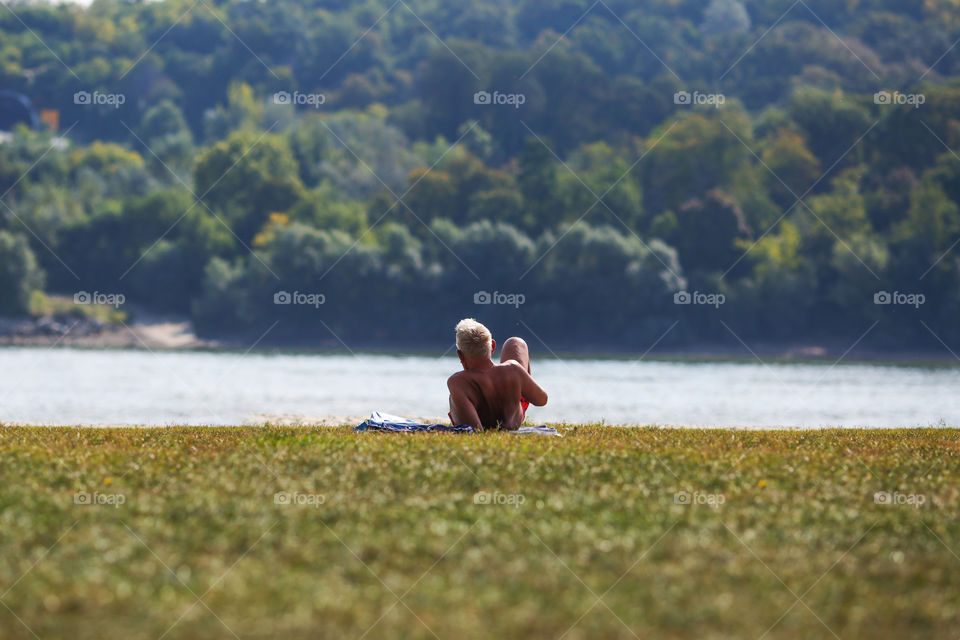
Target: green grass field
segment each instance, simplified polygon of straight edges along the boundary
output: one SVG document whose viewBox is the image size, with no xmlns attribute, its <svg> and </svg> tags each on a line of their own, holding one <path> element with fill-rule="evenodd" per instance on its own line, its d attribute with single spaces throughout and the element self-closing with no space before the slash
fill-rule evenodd
<svg viewBox="0 0 960 640">
<path fill-rule="evenodd" d="M 147 429 L 0 428 L 0 637 L 53 639 L 336 638 L 960 638 L 960 431 L 951 429 L 788 431 L 669 430 L 566 427 L 564 439 L 487 432 L 475 436 L 354 434 L 347 428 L 193 428 Z"/>
</svg>

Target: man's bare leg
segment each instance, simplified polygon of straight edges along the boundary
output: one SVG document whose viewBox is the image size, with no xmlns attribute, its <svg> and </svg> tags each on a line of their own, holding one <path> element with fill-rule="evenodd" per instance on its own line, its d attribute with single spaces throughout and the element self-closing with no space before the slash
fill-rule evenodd
<svg viewBox="0 0 960 640">
<path fill-rule="evenodd" d="M 501 352 L 500 362 L 502 363 L 508 360 L 515 360 L 525 367 L 528 373 L 530 373 L 530 360 L 528 347 L 525 341 L 518 337 L 510 337 L 504 342 Z"/>
</svg>

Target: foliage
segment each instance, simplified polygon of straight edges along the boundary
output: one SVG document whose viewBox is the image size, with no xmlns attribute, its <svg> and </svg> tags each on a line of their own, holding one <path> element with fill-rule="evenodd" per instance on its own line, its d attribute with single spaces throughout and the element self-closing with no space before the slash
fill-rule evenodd
<svg viewBox="0 0 960 640">
<path fill-rule="evenodd" d="M 28 312 L 31 294 L 43 286 L 43 274 L 25 236 L 21 234 L 14 234 L 7 231 L 0 231 L 0 313 L 9 315 Z"/>
<path fill-rule="evenodd" d="M 640 349 L 732 338 L 720 319 L 745 340 L 846 340 L 878 322 L 865 344 L 931 347 L 959 341 L 960 211 L 960 54 L 955 0 L 781 3 L 768 0 L 553 2 L 319 2 L 104 2 L 85 8 L 19 2 L 0 14 L 0 85 L 26 94 L 37 108 L 59 110 L 60 132 L 16 128 L 0 142 L 0 232 L 5 234 L 3 314 L 25 313 L 28 293 L 43 286 L 57 294 L 83 289 L 123 292 L 132 303 L 192 316 L 204 334 L 258 336 L 280 319 L 269 340 L 308 342 L 342 339 L 357 346 L 447 340 L 450 324 L 462 316 L 479 315 L 504 333 L 525 324 L 555 347 L 586 344 Z M 726 295 L 727 304 L 711 311 L 672 304 L 683 288 Z M 915 308 L 878 308 L 873 295 L 884 290 L 924 294 L 926 304 Z M 324 293 L 321 307 L 273 305 L 274 292 Z M 523 294 L 524 305 L 474 306 L 473 295 L 483 291 Z M 83 94 L 124 97 L 122 103 L 74 98 Z"/>
</svg>

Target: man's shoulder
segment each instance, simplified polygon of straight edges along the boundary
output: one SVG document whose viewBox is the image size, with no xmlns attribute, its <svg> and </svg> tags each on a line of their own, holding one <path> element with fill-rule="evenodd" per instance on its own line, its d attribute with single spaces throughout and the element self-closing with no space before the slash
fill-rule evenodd
<svg viewBox="0 0 960 640">
<path fill-rule="evenodd" d="M 448 377 L 447 383 L 448 387 L 454 386 L 465 381 L 469 376 L 469 371 L 458 371 Z"/>
</svg>

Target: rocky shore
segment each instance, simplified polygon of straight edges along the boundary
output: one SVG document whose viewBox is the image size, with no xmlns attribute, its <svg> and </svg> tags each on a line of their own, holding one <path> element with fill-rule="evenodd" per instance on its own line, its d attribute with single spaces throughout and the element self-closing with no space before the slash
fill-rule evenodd
<svg viewBox="0 0 960 640">
<path fill-rule="evenodd" d="M 0 345 L 37 346 L 71 346 L 89 348 L 111 348 L 186 349 L 212 347 L 214 343 L 197 338 L 189 321 L 182 320 L 160 319 L 145 317 L 129 323 L 106 323 L 90 318 L 82 318 L 60 315 L 53 315 L 36 318 L 0 318 Z"/>
</svg>

